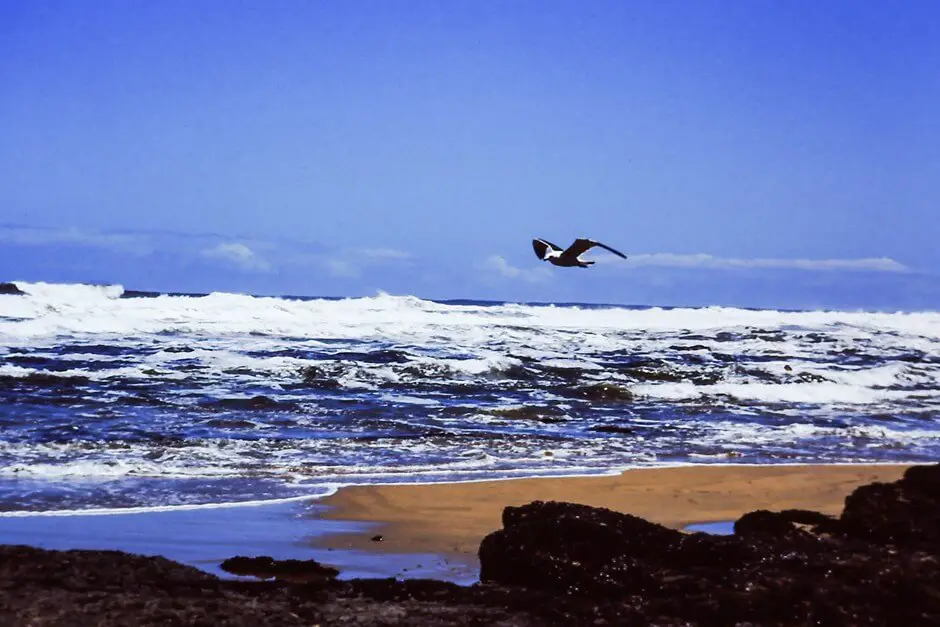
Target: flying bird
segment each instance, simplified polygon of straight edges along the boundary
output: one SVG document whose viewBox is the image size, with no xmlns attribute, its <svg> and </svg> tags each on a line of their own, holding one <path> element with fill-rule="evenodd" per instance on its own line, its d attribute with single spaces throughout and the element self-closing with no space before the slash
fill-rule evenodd
<svg viewBox="0 0 940 627">
<path fill-rule="evenodd" d="M 581 259 L 579 256 L 595 246 L 603 248 L 625 259 L 626 255 L 600 242 L 584 238 L 577 238 L 566 250 L 544 239 L 533 239 L 532 244 L 536 255 L 543 261 L 548 261 L 554 265 L 564 267 L 588 267 L 596 262 Z"/>
</svg>

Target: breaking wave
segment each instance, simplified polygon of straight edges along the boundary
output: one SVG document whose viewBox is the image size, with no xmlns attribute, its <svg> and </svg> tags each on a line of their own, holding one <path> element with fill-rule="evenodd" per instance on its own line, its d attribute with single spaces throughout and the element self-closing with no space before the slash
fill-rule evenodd
<svg viewBox="0 0 940 627">
<path fill-rule="evenodd" d="M 940 451 L 940 314 L 934 312 L 782 311 L 726 308 L 677 308 L 431 301 L 382 293 L 370 298 L 322 299 L 261 297 L 222 293 L 191 295 L 138 292 L 113 286 L 19 283 L 22 294 L 0 295 L 0 510 L 21 511 L 65 507 L 145 507 L 287 497 L 337 481 L 445 480 L 547 473 L 608 472 L 611 468 L 705 460 L 768 463 L 803 461 L 911 461 L 935 458 Z"/>
</svg>

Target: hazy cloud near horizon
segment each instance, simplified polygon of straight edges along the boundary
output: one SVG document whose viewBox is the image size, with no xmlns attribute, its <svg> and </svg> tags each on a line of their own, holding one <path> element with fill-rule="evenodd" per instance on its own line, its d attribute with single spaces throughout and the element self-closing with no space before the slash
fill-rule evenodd
<svg viewBox="0 0 940 627">
<path fill-rule="evenodd" d="M 490 300 L 554 302 L 600 302 L 644 305 L 697 305 L 714 304 L 781 307 L 937 307 L 940 298 L 935 275 L 888 258 L 831 259 L 741 258 L 706 254 L 640 253 L 623 260 L 598 250 L 586 255 L 598 264 L 590 269 L 557 268 L 534 258 L 526 242 L 501 254 L 494 252 L 476 259 L 456 256 L 441 262 L 391 247 L 330 248 L 315 242 L 234 237 L 206 233 L 193 235 L 159 231 L 107 232 L 67 228 L 55 229 L 0 225 L 0 265 L 6 272 L 2 280 L 120 283 L 131 289 L 200 292 L 222 291 L 319 296 L 358 296 L 374 294 L 377 289 L 427 298 L 475 298 Z M 788 295 L 781 295 L 780 285 L 787 285 Z"/>
<path fill-rule="evenodd" d="M 536 283 L 546 282 L 552 278 L 552 274 L 548 268 L 543 267 L 523 268 L 515 266 L 507 262 L 505 258 L 499 255 L 491 255 L 484 260 L 480 265 L 488 273 L 511 279 L 518 279 L 529 282 Z"/>
<path fill-rule="evenodd" d="M 272 267 L 270 263 L 244 244 L 239 242 L 230 242 L 228 243 L 220 243 L 210 248 L 203 250 L 202 254 L 209 258 L 221 260 L 229 263 L 243 270 L 252 271 L 269 271 Z"/>
<path fill-rule="evenodd" d="M 40 246 L 60 244 L 73 244 L 110 249 L 121 252 L 137 255 L 146 255 L 153 252 L 153 247 L 147 236 L 143 233 L 101 232 L 71 227 L 57 229 L 12 225 L 0 225 L 0 241 L 27 246 Z"/>
<path fill-rule="evenodd" d="M 715 269 L 749 268 L 760 269 L 785 269 L 815 271 L 859 271 L 882 272 L 908 272 L 912 269 L 888 257 L 844 259 L 760 258 L 727 258 L 704 253 L 690 254 L 659 253 L 630 254 L 625 261 L 609 255 L 598 256 L 595 260 L 599 263 L 628 267 L 641 267 L 645 266 L 660 267 Z"/>
<path fill-rule="evenodd" d="M 272 240 L 228 237 L 220 234 L 189 234 L 160 231 L 98 231 L 74 228 L 45 228 L 14 225 L 0 225 L 0 241 L 27 246 L 47 246 L 66 243 L 74 245 L 103 248 L 136 256 L 149 255 L 162 248 L 212 259 L 227 260 L 240 269 L 251 271 L 265 270 L 282 265 L 317 265 L 338 276 L 358 276 L 365 267 L 392 264 L 411 264 L 416 257 L 411 253 L 390 247 L 331 249 L 319 243 L 287 240 Z M 909 272 L 915 270 L 889 257 L 847 258 L 780 258 L 764 257 L 744 258 L 726 257 L 705 253 L 686 254 L 663 252 L 629 254 L 625 260 L 595 249 L 584 256 L 603 266 L 629 268 L 652 267 L 704 269 L 785 269 L 815 271 Z M 529 268 L 513 264 L 503 255 L 494 253 L 484 259 L 480 267 L 505 277 L 537 282 L 547 280 L 551 276 L 549 268 L 539 266 L 537 260 Z"/>
<path fill-rule="evenodd" d="M 0 225 L 0 241 L 27 247 L 53 247 L 64 244 L 74 246 L 103 249 L 114 253 L 145 257 L 160 253 L 169 253 L 189 262 L 222 262 L 231 269 L 250 273 L 270 271 L 286 267 L 299 267 L 307 269 L 318 269 L 333 276 L 350 278 L 359 277 L 367 267 L 406 265 L 412 263 L 414 256 L 407 252 L 388 247 L 370 248 L 331 249 L 319 243 L 285 239 L 269 240 L 258 238 L 236 237 L 210 233 L 194 234 L 176 233 L 165 231 L 133 231 L 111 232 L 72 228 L 44 228 L 15 225 Z"/>
</svg>

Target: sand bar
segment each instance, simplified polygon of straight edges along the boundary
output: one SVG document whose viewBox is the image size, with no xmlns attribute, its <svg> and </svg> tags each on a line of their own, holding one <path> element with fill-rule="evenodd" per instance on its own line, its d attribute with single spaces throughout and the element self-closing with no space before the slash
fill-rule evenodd
<svg viewBox="0 0 940 627">
<path fill-rule="evenodd" d="M 780 510 L 793 508 L 810 509 L 831 514 L 841 513 L 845 497 L 858 486 L 877 481 L 887 482 L 899 479 L 908 465 L 885 465 L 703 465 L 665 468 L 633 469 L 614 476 L 520 479 L 449 484 L 362 486 L 344 488 L 320 502 L 329 507 L 320 515 L 331 520 L 368 521 L 382 523 L 367 534 L 328 535 L 323 540 L 332 547 L 368 549 L 401 553 L 438 553 L 474 561 L 482 537 L 501 526 L 502 508 L 538 500 L 559 500 L 598 506 L 633 514 L 677 529 L 693 523 L 733 520 L 754 509 Z M 384 536 L 381 542 L 370 541 L 375 533 Z"/>
</svg>

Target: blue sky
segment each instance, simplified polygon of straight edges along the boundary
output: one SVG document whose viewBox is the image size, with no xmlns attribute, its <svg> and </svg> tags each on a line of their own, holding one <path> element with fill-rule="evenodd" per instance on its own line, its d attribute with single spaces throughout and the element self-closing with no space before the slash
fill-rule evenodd
<svg viewBox="0 0 940 627">
<path fill-rule="evenodd" d="M 141 289 L 368 296 L 379 289 L 423 297 L 785 307 L 939 308 L 940 201 L 940 6 L 935 2 L 873 3 L 843 2 L 497 1 L 105 1 L 11 0 L 0 5 L 0 261 L 5 279 L 118 282 Z M 629 254 L 625 262 L 594 251 L 598 265 L 588 270 L 551 268 L 535 259 L 529 240 L 539 236 L 564 245 L 579 236 L 594 237 Z"/>
</svg>

